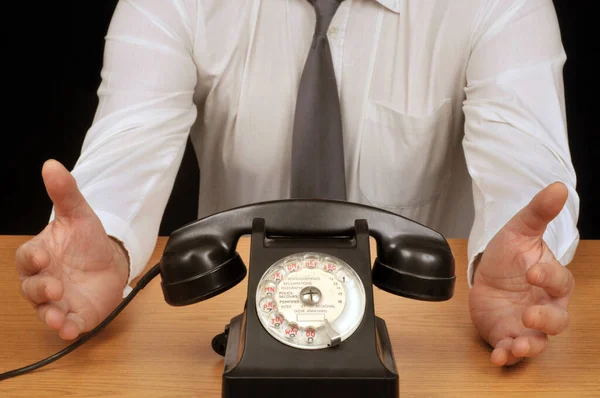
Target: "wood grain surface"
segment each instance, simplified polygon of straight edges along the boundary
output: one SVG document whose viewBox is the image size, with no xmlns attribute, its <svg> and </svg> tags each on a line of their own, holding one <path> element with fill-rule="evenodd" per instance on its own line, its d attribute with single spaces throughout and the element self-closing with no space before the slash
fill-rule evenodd
<svg viewBox="0 0 600 398">
<path fill-rule="evenodd" d="M 400 397 L 600 397 L 600 241 L 582 241 L 570 268 L 575 276 L 576 288 L 570 309 L 571 321 L 569 328 L 562 335 L 551 338 L 548 350 L 539 357 L 510 368 L 498 368 L 489 362 L 490 349 L 479 338 L 470 321 L 468 310 L 468 288 L 466 278 L 466 241 L 449 240 L 457 261 L 457 283 L 455 295 L 450 301 L 439 303 L 421 302 L 402 298 L 375 289 L 376 313 L 387 321 L 400 374 Z M 246 294 L 246 282 L 214 298 L 191 306 L 175 308 L 164 303 L 158 276 L 146 287 L 114 321 L 90 341 L 58 361 L 34 372 L 0 382 L 0 397 L 93 396 L 132 397 L 191 397 L 220 398 L 223 359 L 210 347 L 211 338 L 222 331 L 225 324 L 242 310 Z M 15 249 L 29 237 L 2 236 L 0 243 L 0 373 L 35 362 L 56 352 L 68 345 L 38 320 L 30 305 L 21 296 L 14 261 Z M 247 264 L 249 240 L 243 237 L 238 248 Z M 157 263 L 166 240 L 160 237 L 151 264 Z"/>
</svg>

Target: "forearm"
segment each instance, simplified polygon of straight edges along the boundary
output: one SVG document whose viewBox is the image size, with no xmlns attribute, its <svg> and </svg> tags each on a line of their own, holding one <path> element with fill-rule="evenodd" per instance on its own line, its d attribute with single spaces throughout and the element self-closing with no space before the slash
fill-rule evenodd
<svg viewBox="0 0 600 398">
<path fill-rule="evenodd" d="M 169 2 L 131 1 L 118 3 L 106 39 L 102 80 L 98 91 L 99 103 L 93 124 L 86 135 L 80 156 L 72 172 L 82 193 L 103 224 L 107 234 L 121 243 L 129 262 L 128 283 L 143 270 L 153 251 L 162 217 L 182 158 L 190 129 L 196 117 L 196 109 L 193 98 L 197 75 L 194 61 L 192 29 L 194 18 Z"/>
<path fill-rule="evenodd" d="M 466 100 L 464 104 L 465 122 L 465 135 L 463 146 L 470 174 L 473 180 L 473 192 L 475 207 L 475 219 L 469 241 L 469 282 L 472 282 L 473 262 L 503 225 L 528 203 L 535 194 L 554 182 L 562 182 L 570 193 L 564 209 L 547 228 L 543 238 L 562 264 L 570 262 L 578 241 L 577 221 L 579 209 L 579 198 L 576 191 L 576 176 L 570 157 L 566 123 L 562 70 L 565 58 L 552 1 L 546 0 L 514 2 L 510 4 L 491 1 L 473 35 L 473 48 L 467 74 Z"/>
</svg>

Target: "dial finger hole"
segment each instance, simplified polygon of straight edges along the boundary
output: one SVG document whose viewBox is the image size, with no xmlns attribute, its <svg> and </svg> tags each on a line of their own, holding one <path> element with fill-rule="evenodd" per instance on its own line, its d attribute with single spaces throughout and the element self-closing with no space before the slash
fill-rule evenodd
<svg viewBox="0 0 600 398">
<path fill-rule="evenodd" d="M 281 328 L 284 322 L 284 317 L 281 313 L 277 312 L 272 312 L 269 316 L 269 325 L 274 328 L 277 329 Z"/>
<path fill-rule="evenodd" d="M 273 296 L 276 292 L 277 285 L 273 282 L 271 281 L 267 281 L 261 285 L 261 296 L 265 297 L 269 297 Z"/>
<path fill-rule="evenodd" d="M 266 313 L 270 313 L 275 310 L 277 309 L 277 303 L 274 299 L 267 297 L 268 298 L 264 298 L 260 301 L 259 306 L 262 312 Z"/>
</svg>

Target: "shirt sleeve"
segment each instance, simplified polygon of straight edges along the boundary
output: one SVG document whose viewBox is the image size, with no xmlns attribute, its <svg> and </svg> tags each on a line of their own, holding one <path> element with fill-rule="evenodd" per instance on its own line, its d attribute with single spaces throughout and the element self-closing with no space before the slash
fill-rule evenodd
<svg viewBox="0 0 600 398">
<path fill-rule="evenodd" d="M 104 62 L 101 74 L 102 80 L 98 92 L 99 102 L 93 123 L 85 138 L 80 156 L 72 172 L 82 193 L 100 219 L 107 233 L 123 243 L 130 260 L 130 275 L 128 284 L 142 272 L 154 250 L 162 217 L 182 159 L 189 131 L 196 118 L 196 109 L 193 102 L 194 89 L 197 75 L 193 55 L 194 25 L 189 17 L 190 11 L 180 0 L 121 0 L 117 6 L 105 39 Z"/>
<path fill-rule="evenodd" d="M 468 169 L 473 181 L 473 192 L 475 208 L 475 218 L 468 245 L 468 282 L 472 285 L 473 262 L 497 232 L 542 189 L 554 182 L 560 181 L 568 187 L 569 197 L 563 210 L 549 225 L 543 238 L 561 264 L 566 265 L 572 260 L 579 238 L 577 223 L 579 212 L 579 199 L 576 189 L 576 176 L 571 160 L 567 132 L 562 69 L 566 60 L 555 10 L 551 0 L 527 0 L 513 1 L 487 0 L 472 30 L 471 53 L 466 73 L 466 98 L 464 102 L 465 132 L 463 143 Z"/>
</svg>

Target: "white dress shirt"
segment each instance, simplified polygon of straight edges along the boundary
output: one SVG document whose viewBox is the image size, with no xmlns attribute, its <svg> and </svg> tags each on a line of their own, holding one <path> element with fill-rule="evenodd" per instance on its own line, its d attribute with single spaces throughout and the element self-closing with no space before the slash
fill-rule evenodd
<svg viewBox="0 0 600 398">
<path fill-rule="evenodd" d="M 564 209 L 548 228 L 543 238 L 563 265 L 571 260 L 579 239 L 577 228 L 579 201 L 567 138 L 562 70 L 566 58 L 552 0 L 346 0 L 341 4 L 328 31 L 342 107 L 348 200 L 384 208 L 429 226 L 450 238 L 468 238 L 469 265 L 508 219 L 527 204 L 535 194 L 552 182 L 561 181 L 568 187 L 570 196 Z M 85 197 L 103 222 L 107 233 L 122 241 L 131 259 L 131 280 L 141 273 L 155 246 L 159 226 L 183 155 L 187 137 L 191 135 L 201 172 L 198 209 L 199 217 L 244 204 L 289 197 L 290 147 L 297 88 L 314 30 L 315 12 L 307 0 L 122 0 L 117 7 L 107 35 L 98 110 L 73 173 Z"/>
</svg>

